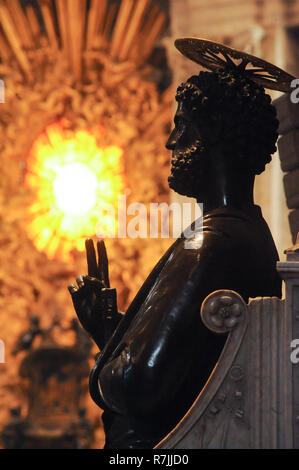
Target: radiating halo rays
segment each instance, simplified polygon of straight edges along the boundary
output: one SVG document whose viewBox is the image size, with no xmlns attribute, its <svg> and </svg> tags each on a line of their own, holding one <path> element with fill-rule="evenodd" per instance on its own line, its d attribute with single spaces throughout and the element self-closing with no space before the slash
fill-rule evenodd
<svg viewBox="0 0 299 470">
<path fill-rule="evenodd" d="M 64 261 L 70 261 L 72 249 L 84 250 L 84 238 L 94 236 L 101 205 L 115 204 L 118 195 L 125 190 L 123 153 L 122 149 L 116 146 L 100 146 L 103 139 L 103 130 L 100 126 L 93 130 L 89 129 L 71 130 L 68 121 L 63 119 L 50 125 L 38 136 L 33 145 L 26 162 L 25 186 L 32 191 L 33 200 L 28 210 L 26 229 L 28 235 L 33 241 L 37 249 L 46 253 L 49 258 L 54 258 Z M 108 213 L 104 222 L 106 229 L 115 224 Z"/>
</svg>

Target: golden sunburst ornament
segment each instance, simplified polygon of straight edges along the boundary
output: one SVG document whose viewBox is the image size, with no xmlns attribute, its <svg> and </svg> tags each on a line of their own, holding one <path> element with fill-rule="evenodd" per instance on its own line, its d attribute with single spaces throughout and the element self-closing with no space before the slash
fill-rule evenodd
<svg viewBox="0 0 299 470">
<path fill-rule="evenodd" d="M 281 69 L 270 63 L 254 56 L 229 47 L 222 44 L 204 39 L 196 38 L 180 38 L 175 41 L 175 46 L 184 56 L 208 69 L 212 71 L 216 71 L 220 69 L 229 69 L 233 68 L 237 69 L 257 84 L 266 88 L 286 92 L 292 91 L 291 83 L 294 77 Z"/>
<path fill-rule="evenodd" d="M 31 220 L 26 227 L 29 236 L 33 241 L 38 250 L 45 252 L 50 259 L 55 257 L 63 261 L 70 261 L 70 252 L 75 248 L 83 251 L 85 238 L 93 236 L 101 213 L 101 207 L 114 206 L 118 195 L 124 191 L 124 177 L 123 154 L 122 149 L 116 146 L 100 146 L 104 134 L 102 128 L 98 126 L 96 130 L 83 129 L 74 131 L 69 128 L 70 124 L 65 118 L 50 125 L 46 129 L 35 141 L 27 160 L 25 179 L 25 183 L 34 195 L 34 199 L 29 209 L 29 216 Z M 105 232 L 114 231 L 115 222 L 111 215 L 107 214 L 101 224 Z"/>
<path fill-rule="evenodd" d="M 111 216 L 104 214 L 118 203 L 118 194 L 123 194 L 124 168 L 122 152 L 126 151 L 126 168 L 137 168 L 127 173 L 128 186 L 134 186 L 137 199 L 147 200 L 151 192 L 142 191 L 137 175 L 147 173 L 152 176 L 145 187 L 162 188 L 165 199 L 168 192 L 162 181 L 162 174 L 149 161 L 154 161 L 170 119 L 170 92 L 160 94 L 150 77 L 152 70 L 148 61 L 167 22 L 167 14 L 162 11 L 157 0 L 121 0 L 114 2 L 99 0 L 41 0 L 36 8 L 19 0 L 0 0 L 0 72 L 5 84 L 5 103 L 1 104 L 0 130 L 6 137 L 2 139 L 1 158 L 2 164 L 1 197 L 9 199 L 11 206 L 17 210 L 22 206 L 19 228 L 34 244 L 35 250 L 30 244 L 31 258 L 38 262 L 38 251 L 46 253 L 49 258 L 64 260 L 69 258 L 68 253 L 75 248 L 83 248 L 83 238 L 108 234 L 113 238 L 113 224 L 109 230 Z M 24 198 L 22 182 L 24 163 L 26 167 L 25 183 L 28 190 Z M 71 127 L 57 122 L 62 118 L 70 119 Z M 105 131 L 105 137 L 100 136 L 97 128 L 98 123 Z M 29 217 L 24 218 L 30 200 Z M 139 147 L 147 158 L 141 160 Z M 162 151 L 163 162 L 168 155 Z M 117 217 L 114 225 L 117 230 Z"/>
</svg>

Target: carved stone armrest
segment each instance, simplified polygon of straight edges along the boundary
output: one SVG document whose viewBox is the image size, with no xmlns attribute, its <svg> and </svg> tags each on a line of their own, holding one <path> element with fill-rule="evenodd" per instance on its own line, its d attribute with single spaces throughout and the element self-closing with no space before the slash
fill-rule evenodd
<svg viewBox="0 0 299 470">
<path fill-rule="evenodd" d="M 215 333 L 229 333 L 222 353 L 207 383 L 188 412 L 178 424 L 156 447 L 157 449 L 228 448 L 289 448 L 293 446 L 292 437 L 292 366 L 289 355 L 291 330 L 285 317 L 284 302 L 276 297 L 252 299 L 247 306 L 241 296 L 234 291 L 222 290 L 210 294 L 202 304 L 201 315 L 206 326 Z"/>
</svg>

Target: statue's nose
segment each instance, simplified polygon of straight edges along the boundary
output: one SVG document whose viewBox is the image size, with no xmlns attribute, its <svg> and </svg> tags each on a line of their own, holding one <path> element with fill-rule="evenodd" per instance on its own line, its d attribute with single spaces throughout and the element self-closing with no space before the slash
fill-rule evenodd
<svg viewBox="0 0 299 470">
<path fill-rule="evenodd" d="M 165 145 L 165 147 L 169 150 L 174 150 L 177 140 L 177 138 L 176 133 L 175 128 L 171 133 Z"/>
</svg>

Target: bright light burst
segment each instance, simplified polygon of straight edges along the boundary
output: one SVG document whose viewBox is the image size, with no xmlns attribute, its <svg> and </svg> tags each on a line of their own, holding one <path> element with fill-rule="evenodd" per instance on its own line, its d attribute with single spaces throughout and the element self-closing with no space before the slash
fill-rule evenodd
<svg viewBox="0 0 299 470">
<path fill-rule="evenodd" d="M 70 215 L 83 215 L 92 209 L 96 202 L 96 195 L 97 181 L 96 177 L 89 168 L 81 163 L 70 163 L 60 169 L 53 184 L 56 203 L 63 212 Z"/>
<path fill-rule="evenodd" d="M 56 258 L 62 261 L 69 261 L 71 249 L 84 250 L 84 238 L 94 236 L 99 215 L 103 213 L 100 208 L 108 204 L 116 205 L 118 195 L 124 191 L 124 169 L 122 149 L 116 146 L 100 147 L 99 143 L 103 137 L 103 130 L 99 127 L 93 132 L 87 129 L 75 131 L 69 130 L 69 121 L 63 120 L 48 126 L 44 132 L 36 139 L 27 161 L 27 169 L 25 177 L 25 185 L 32 190 L 35 198 L 29 209 L 30 220 L 26 227 L 28 235 L 33 241 L 38 250 L 45 252 L 49 258 Z M 107 214 L 101 224 L 105 231 L 114 231 L 115 219 Z"/>
</svg>

